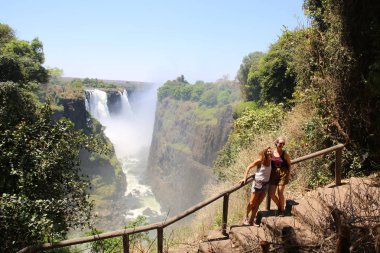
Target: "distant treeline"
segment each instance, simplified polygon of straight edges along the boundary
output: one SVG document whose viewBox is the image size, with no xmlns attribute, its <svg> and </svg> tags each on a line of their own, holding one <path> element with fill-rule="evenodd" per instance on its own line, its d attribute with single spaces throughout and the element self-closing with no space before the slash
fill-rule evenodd
<svg viewBox="0 0 380 253">
<path fill-rule="evenodd" d="M 175 80 L 171 80 L 167 81 L 164 85 L 159 88 L 158 93 L 158 98 L 161 102 L 165 97 L 170 97 L 177 100 L 191 101 L 198 102 L 202 106 L 209 107 L 213 107 L 217 105 L 226 105 L 238 100 L 239 96 L 240 96 L 238 90 L 231 81 L 223 79 L 219 80 L 215 83 L 206 83 L 202 81 L 198 81 L 194 84 L 191 84 L 186 81 L 182 75 Z"/>
</svg>

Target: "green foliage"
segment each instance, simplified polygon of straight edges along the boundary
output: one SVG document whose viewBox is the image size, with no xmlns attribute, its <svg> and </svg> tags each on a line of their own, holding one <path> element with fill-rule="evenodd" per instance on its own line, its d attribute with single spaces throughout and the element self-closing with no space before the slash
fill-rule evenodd
<svg viewBox="0 0 380 253">
<path fill-rule="evenodd" d="M 217 103 L 218 102 L 217 97 L 218 95 L 216 91 L 211 89 L 206 91 L 205 91 L 200 98 L 199 101 L 200 104 L 206 107 L 214 107 Z"/>
<path fill-rule="evenodd" d="M 185 81 L 183 75 L 182 77 L 178 77 L 176 80 L 168 81 L 162 86 L 158 89 L 158 97 L 159 101 L 161 101 L 165 98 L 170 96 L 177 100 L 189 100 L 193 98 L 195 98 L 201 94 L 196 94 L 203 90 L 201 90 L 198 85 L 197 90 L 198 91 L 193 91 L 193 86 L 191 85 L 186 81 Z"/>
<path fill-rule="evenodd" d="M 13 30 L 9 25 L 0 23 L 0 48 L 2 48 L 4 44 L 8 43 L 15 38 L 15 34 Z"/>
<path fill-rule="evenodd" d="M 330 173 L 326 173 L 326 171 L 324 170 L 320 170 L 324 167 L 316 167 L 319 169 L 313 171 L 314 173 L 310 175 L 310 177 L 308 183 L 311 188 L 315 188 L 319 186 L 323 186 L 327 184 L 331 181 L 332 174 Z"/>
<path fill-rule="evenodd" d="M 91 252 L 96 253 L 101 252 L 105 253 L 118 252 L 122 252 L 123 247 L 122 242 L 122 238 L 120 237 L 114 237 L 112 238 L 95 241 L 90 243 L 91 245 Z M 106 232 L 102 230 L 95 229 L 93 230 L 85 233 L 85 236 L 91 236 L 100 234 L 104 232 Z"/>
<path fill-rule="evenodd" d="M 44 60 L 41 41 L 35 39 L 31 42 L 16 40 L 13 31 L 9 26 L 0 24 L 0 81 L 6 81 L 0 83 L 0 147 L 2 154 L 0 158 L 0 229 L 2 233 L 0 240 L 0 252 L 14 252 L 25 246 L 42 242 L 59 240 L 65 238 L 67 231 L 90 224 L 91 211 L 93 207 L 88 195 L 89 179 L 81 174 L 80 163 L 80 154 L 90 154 L 94 151 L 99 153 L 95 157 L 107 157 L 102 153 L 107 149 L 101 142 L 105 143 L 105 137 L 100 135 L 101 127 L 93 123 L 91 129 L 83 129 L 87 132 L 95 133 L 101 138 L 96 138 L 92 135 L 86 135 L 81 131 L 75 129 L 73 123 L 65 119 L 53 121 L 51 106 L 36 101 L 36 96 L 30 91 L 37 91 L 39 97 L 42 101 L 47 100 L 47 96 L 53 99 L 57 104 L 62 97 L 83 98 L 83 86 L 82 80 L 70 80 L 64 83 L 58 76 L 63 72 L 58 69 L 53 69 L 49 72 L 55 85 L 37 84 L 45 81 L 48 73 L 41 65 Z M 114 173 L 117 179 L 113 181 L 108 179 L 113 177 L 108 173 L 107 179 L 108 190 L 108 195 L 114 197 L 118 185 L 115 181 L 124 181 L 121 167 L 108 157 L 102 161 L 101 166 L 113 169 L 110 164 L 117 168 Z M 43 89 L 37 90 L 38 85 Z"/>
<path fill-rule="evenodd" d="M 305 2 L 305 11 L 310 17 L 312 26 L 307 31 L 307 37 L 302 48 L 298 53 L 299 65 L 297 62 L 298 73 L 307 73 L 301 78 L 303 86 L 307 85 L 315 89 L 317 94 L 321 94 L 319 100 L 315 104 L 320 113 L 326 120 L 325 129 L 331 136 L 331 142 L 340 142 L 347 143 L 347 152 L 353 153 L 346 161 L 354 174 L 367 170 L 371 167 L 363 164 L 380 163 L 379 137 L 380 127 L 380 118 L 377 113 L 380 109 L 380 91 L 378 83 L 380 55 L 378 54 L 380 47 L 380 21 L 378 15 L 380 8 L 379 3 L 366 2 L 325 0 L 327 1 L 309 0 Z"/>
<path fill-rule="evenodd" d="M 195 122 L 196 125 L 215 125 L 218 123 L 218 119 L 217 115 L 218 111 L 219 113 L 218 108 L 212 107 L 214 108 L 210 108 L 198 107 L 195 111 L 197 118 L 197 119 Z"/>
<path fill-rule="evenodd" d="M 91 252 L 97 253 L 98 252 L 121 252 L 123 248 L 121 236 L 107 239 L 91 242 Z M 143 232 L 141 233 L 137 233 L 129 235 L 130 248 L 134 248 L 136 244 L 141 244 L 145 243 L 146 244 L 150 242 L 148 232 Z M 127 226 L 123 227 L 126 229 L 133 228 L 146 225 L 148 224 L 146 217 L 142 216 L 138 216 L 136 219 L 128 222 Z M 91 231 L 85 233 L 85 236 L 89 236 L 96 235 L 100 234 L 104 232 L 103 230 L 94 229 Z"/>
<path fill-rule="evenodd" d="M 237 74 L 237 79 L 240 83 L 242 92 L 243 95 L 246 100 L 256 100 L 255 97 L 258 93 L 252 89 L 251 90 L 251 85 L 247 84 L 248 79 L 248 75 L 252 68 L 253 70 L 257 68 L 260 60 L 264 55 L 264 53 L 260 52 L 252 52 L 243 58 L 243 60 L 242 64 L 241 64 Z"/>
<path fill-rule="evenodd" d="M 253 101 L 242 101 L 236 105 L 234 109 L 234 119 L 236 119 L 240 117 L 245 110 L 254 110 L 258 108 L 257 103 Z"/>
<path fill-rule="evenodd" d="M 130 235 L 130 243 L 133 248 L 133 244 L 145 242 L 149 242 L 150 241 L 149 237 L 148 232 L 140 232 L 142 233 L 137 233 Z M 148 225 L 147 218 L 144 216 L 139 215 L 136 219 L 128 222 L 127 226 L 125 226 L 126 229 L 133 228 L 141 226 Z"/>
<path fill-rule="evenodd" d="M 195 83 L 193 87 L 192 85 L 191 94 L 191 98 L 189 98 L 193 101 L 199 101 L 199 100 L 201 96 L 204 92 L 205 88 L 204 84 L 196 83 L 196 85 Z"/>
<path fill-rule="evenodd" d="M 270 101 L 278 103 L 287 101 L 287 99 L 291 98 L 296 84 L 296 76 L 293 64 L 294 51 L 297 47 L 300 34 L 299 32 L 292 32 L 285 30 L 282 35 L 276 43 L 272 44 L 267 54 L 263 55 L 256 64 L 252 64 L 248 76 L 246 84 L 244 86 L 248 99 L 260 102 L 261 104 L 267 101 Z"/>
<path fill-rule="evenodd" d="M 219 211 L 218 210 L 215 214 L 214 219 L 214 224 L 213 224 L 215 228 L 220 228 L 222 224 L 222 213 Z"/>
<path fill-rule="evenodd" d="M 327 146 L 331 146 L 330 139 L 331 141 L 331 136 L 328 132 L 326 128 L 326 125 L 328 121 L 329 120 L 325 119 L 319 115 L 316 115 L 312 116 L 304 127 L 305 137 L 306 141 L 305 142 L 308 146 L 315 150 L 319 150 L 323 149 Z"/>
<path fill-rule="evenodd" d="M 178 100 L 199 102 L 199 106 L 210 108 L 227 105 L 239 100 L 240 97 L 234 85 L 231 81 L 224 79 L 219 80 L 215 83 L 205 83 L 201 81 L 198 81 L 194 84 L 190 84 L 186 81 L 185 81 L 183 76 L 178 78 L 175 80 L 169 80 L 162 86 L 158 90 L 158 100 L 161 101 L 165 98 L 169 97 L 173 99 Z"/>
<path fill-rule="evenodd" d="M 227 143 L 219 153 L 214 165 L 214 172 L 220 180 L 225 180 L 224 170 L 236 162 L 236 157 L 240 150 L 248 146 L 256 136 L 264 132 L 268 133 L 277 131 L 281 125 L 285 112 L 282 107 L 282 105 L 277 105 L 270 103 L 258 108 L 254 107 L 253 109 L 249 108 L 245 109 L 241 114 L 240 117 L 235 120 L 233 131 L 230 135 Z"/>
<path fill-rule="evenodd" d="M 22 117 L 23 109 L 13 110 L 13 115 L 20 113 L 18 121 L 10 114 L 12 124 L 2 124 L 8 120 L 0 122 L 0 146 L 3 154 L 0 161 L 1 174 L 0 185 L 0 228 L 3 233 L 0 244 L 7 251 L 12 251 L 26 245 L 47 240 L 54 240 L 63 238 L 69 228 L 81 227 L 89 223 L 91 207 L 86 190 L 90 184 L 86 178 L 79 176 L 79 153 L 81 149 L 100 150 L 98 141 L 76 130 L 71 122 L 66 120 L 61 120 L 55 123 L 51 122 L 51 111 L 47 105 L 40 110 L 36 110 L 29 118 Z M 8 87 L 0 93 L 1 101 L 8 101 L 12 99 L 8 94 L 17 94 L 20 98 L 23 92 L 15 85 L 1 83 L 1 87 Z M 11 104 L 3 103 L 0 109 L 2 119 L 7 118 Z M 28 100 L 24 100 L 25 108 L 29 108 Z"/>
<path fill-rule="evenodd" d="M 51 79 L 49 80 L 51 81 L 53 80 L 57 82 L 59 77 L 61 77 L 63 74 L 63 70 L 59 68 L 55 68 L 57 67 L 53 68 L 47 68 L 48 73 Z"/>
<path fill-rule="evenodd" d="M 234 122 L 234 137 L 240 140 L 238 141 L 244 145 L 242 146 L 248 145 L 252 139 L 254 135 L 264 132 L 276 131 L 281 125 L 284 114 L 285 113 L 281 105 L 269 104 L 265 104 L 264 106 L 254 110 L 248 110 L 244 111 L 240 117 Z"/>
<path fill-rule="evenodd" d="M 31 41 L 31 42 L 15 39 L 13 30 L 8 26 L 4 24 L 0 24 L 0 33 L 1 37 L 0 42 L 0 82 L 11 81 L 24 84 L 34 81 L 41 82 L 47 82 L 48 78 L 48 74 L 46 69 L 42 65 L 44 62 L 43 43 L 36 38 Z"/>
</svg>

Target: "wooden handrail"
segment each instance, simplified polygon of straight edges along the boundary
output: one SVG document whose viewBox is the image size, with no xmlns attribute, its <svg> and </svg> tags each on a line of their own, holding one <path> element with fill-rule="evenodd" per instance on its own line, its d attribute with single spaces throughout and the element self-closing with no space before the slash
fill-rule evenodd
<svg viewBox="0 0 380 253">
<path fill-rule="evenodd" d="M 163 252 L 163 229 L 168 226 L 180 220 L 206 206 L 222 197 L 223 197 L 222 233 L 226 233 L 228 210 L 228 205 L 229 195 L 248 184 L 254 180 L 254 175 L 249 176 L 244 184 L 237 184 L 213 197 L 211 197 L 201 202 L 179 214 L 165 221 L 139 227 L 126 229 L 122 229 L 91 236 L 70 239 L 52 243 L 45 243 L 43 244 L 30 246 L 22 249 L 17 253 L 31 253 L 39 251 L 85 243 L 116 237 L 123 236 L 123 241 L 124 253 L 129 252 L 129 235 L 157 229 L 157 248 L 159 253 Z M 319 156 L 336 151 L 336 163 L 335 169 L 336 185 L 341 185 L 341 164 L 343 144 L 339 144 L 332 147 L 318 151 L 314 153 L 292 160 L 291 163 L 294 164 Z"/>
</svg>

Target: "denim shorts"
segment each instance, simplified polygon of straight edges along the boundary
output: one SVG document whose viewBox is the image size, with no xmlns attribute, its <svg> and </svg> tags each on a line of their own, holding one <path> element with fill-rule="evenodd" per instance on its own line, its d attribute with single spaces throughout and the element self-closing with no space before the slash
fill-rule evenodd
<svg viewBox="0 0 380 253">
<path fill-rule="evenodd" d="M 268 192 L 269 186 L 269 182 L 263 183 L 262 187 L 260 189 L 255 187 L 255 181 L 254 181 L 251 188 L 251 192 Z"/>
</svg>

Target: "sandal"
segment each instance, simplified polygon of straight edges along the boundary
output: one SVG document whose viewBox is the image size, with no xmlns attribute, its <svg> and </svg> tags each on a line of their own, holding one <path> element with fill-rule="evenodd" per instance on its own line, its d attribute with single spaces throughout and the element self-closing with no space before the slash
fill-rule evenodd
<svg viewBox="0 0 380 253">
<path fill-rule="evenodd" d="M 243 225 L 248 226 L 250 225 L 250 223 L 248 218 L 247 216 L 244 220 Z"/>
</svg>

